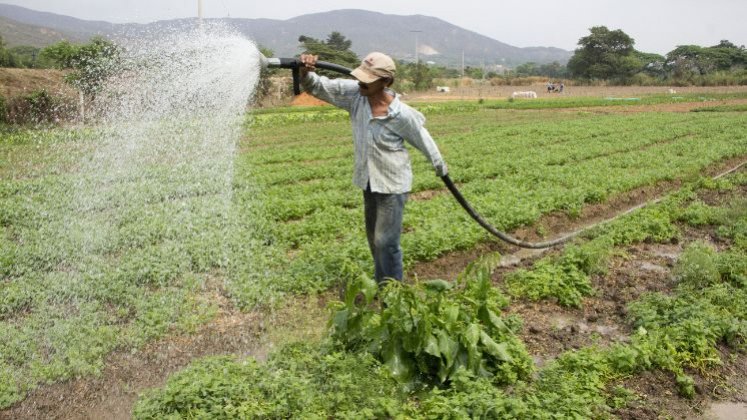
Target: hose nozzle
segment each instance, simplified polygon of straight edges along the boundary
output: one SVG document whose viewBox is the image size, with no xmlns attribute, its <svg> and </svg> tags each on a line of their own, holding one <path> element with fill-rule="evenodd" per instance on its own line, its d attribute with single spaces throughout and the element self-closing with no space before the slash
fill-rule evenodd
<svg viewBox="0 0 747 420">
<path fill-rule="evenodd" d="M 272 68 L 277 68 L 292 69 L 294 92 L 295 95 L 300 94 L 300 69 L 303 65 L 299 58 L 275 58 L 277 57 L 268 58 L 261 54 L 260 55 L 260 61 L 263 69 Z M 322 61 L 316 61 L 316 67 L 333 71 L 346 75 L 350 74 L 351 69 L 335 64 Z"/>
<path fill-rule="evenodd" d="M 281 58 L 273 57 L 269 58 L 264 56 L 265 55 L 260 54 L 260 60 L 262 68 L 266 69 L 269 68 L 278 68 L 295 69 L 300 66 L 300 60 L 295 58 Z"/>
</svg>

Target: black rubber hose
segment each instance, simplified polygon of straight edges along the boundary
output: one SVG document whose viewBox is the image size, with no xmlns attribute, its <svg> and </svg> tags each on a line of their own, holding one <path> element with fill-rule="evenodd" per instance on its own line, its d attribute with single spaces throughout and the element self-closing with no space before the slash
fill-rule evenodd
<svg viewBox="0 0 747 420">
<path fill-rule="evenodd" d="M 528 242 L 520 240 L 498 230 L 482 218 L 470 205 L 447 174 L 441 177 L 443 182 L 458 202 L 476 222 L 489 232 L 495 236 L 506 242 L 523 248 L 538 249 L 548 248 L 554 246 L 565 243 L 577 235 L 574 233 L 550 241 L 540 242 Z"/>
<path fill-rule="evenodd" d="M 323 61 L 317 61 L 314 66 L 319 68 L 333 71 L 347 75 L 349 75 L 352 70 L 346 67 L 332 63 L 327 62 Z"/>
<path fill-rule="evenodd" d="M 452 181 L 448 175 L 444 175 L 441 179 L 452 194 L 459 203 L 476 222 L 493 235 L 506 242 L 523 248 L 538 249 L 547 248 L 564 243 L 576 236 L 576 233 L 568 235 L 549 241 L 533 243 L 520 240 L 498 230 L 486 221 L 472 208 Z M 348 75 L 350 74 L 352 70 L 343 66 L 323 61 L 317 61 L 315 67 L 329 70 Z M 301 66 L 300 60 L 296 59 L 282 59 L 284 68 L 294 68 L 294 74 L 298 74 L 296 69 Z M 299 82 L 294 80 L 295 84 Z"/>
</svg>

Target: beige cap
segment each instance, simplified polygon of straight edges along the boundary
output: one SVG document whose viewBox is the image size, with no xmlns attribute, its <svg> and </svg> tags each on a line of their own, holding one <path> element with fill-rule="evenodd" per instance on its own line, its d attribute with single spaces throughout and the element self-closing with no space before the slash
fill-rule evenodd
<svg viewBox="0 0 747 420">
<path fill-rule="evenodd" d="M 362 62 L 361 65 L 351 72 L 351 75 L 363 83 L 371 83 L 381 78 L 393 78 L 396 72 L 395 64 L 391 57 L 379 52 L 372 52 L 365 57 Z"/>
</svg>

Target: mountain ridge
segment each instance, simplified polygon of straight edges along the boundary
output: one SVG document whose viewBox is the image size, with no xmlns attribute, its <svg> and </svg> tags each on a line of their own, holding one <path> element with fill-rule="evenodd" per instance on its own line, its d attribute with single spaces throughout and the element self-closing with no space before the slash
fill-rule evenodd
<svg viewBox="0 0 747 420">
<path fill-rule="evenodd" d="M 572 52 L 552 47 L 516 47 L 434 17 L 423 15 L 393 15 L 359 9 L 341 9 L 332 11 L 307 14 L 284 20 L 261 18 L 212 18 L 205 21 L 221 21 L 231 26 L 263 47 L 273 50 L 276 56 L 292 56 L 300 53 L 298 36 L 305 35 L 324 40 L 332 31 L 338 31 L 352 42 L 352 48 L 360 57 L 373 50 L 383 51 L 400 60 L 414 61 L 416 43 L 418 47 L 418 58 L 422 61 L 431 61 L 441 65 L 456 67 L 461 65 L 463 56 L 465 65 L 472 66 L 489 66 L 502 65 L 510 67 L 527 62 L 542 64 L 557 61 L 564 65 L 570 57 Z M 164 20 L 143 24 L 130 23 L 118 24 L 101 21 L 91 21 L 0 3 L 0 17 L 25 25 L 26 30 L 39 31 L 43 28 L 51 30 L 72 41 L 100 35 L 116 39 L 119 34 L 155 29 L 188 23 L 197 19 L 182 19 Z M 17 39 L 0 32 L 5 40 Z"/>
</svg>

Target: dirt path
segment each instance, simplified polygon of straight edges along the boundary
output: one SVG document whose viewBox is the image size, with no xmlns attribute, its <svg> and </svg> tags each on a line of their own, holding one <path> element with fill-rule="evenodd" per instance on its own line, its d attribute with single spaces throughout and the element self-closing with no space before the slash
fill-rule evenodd
<svg viewBox="0 0 747 420">
<path fill-rule="evenodd" d="M 80 378 L 37 388 L 23 401 L 7 410 L 0 411 L 0 419 L 102 419 L 113 420 L 130 418 L 132 409 L 140 393 L 146 389 L 163 385 L 168 376 L 186 367 L 195 359 L 208 356 L 224 355 L 250 356 L 263 361 L 272 349 L 290 338 L 311 340 L 318 339 L 326 322 L 324 303 L 330 296 L 322 295 L 312 298 L 301 297 L 290 299 L 285 307 L 275 310 L 254 311 L 247 313 L 238 312 L 221 293 L 214 296 L 219 301 L 219 310 L 215 320 L 201 327 L 195 334 L 184 334 L 168 337 L 148 345 L 136 353 L 116 352 L 107 358 L 106 367 L 100 376 Z"/>
<path fill-rule="evenodd" d="M 683 87 L 661 86 L 567 86 L 563 93 L 547 93 L 545 84 L 536 84 L 528 86 L 493 86 L 477 83 L 470 86 L 452 87 L 448 93 L 424 92 L 405 93 L 404 97 L 407 102 L 464 100 L 491 99 L 506 99 L 515 91 L 535 91 L 539 98 L 580 97 L 594 96 L 599 97 L 629 98 L 655 94 L 676 96 L 686 94 L 701 94 L 705 95 L 719 93 L 736 93 L 747 92 L 747 86 L 734 86 L 700 87 L 695 86 Z"/>
</svg>

